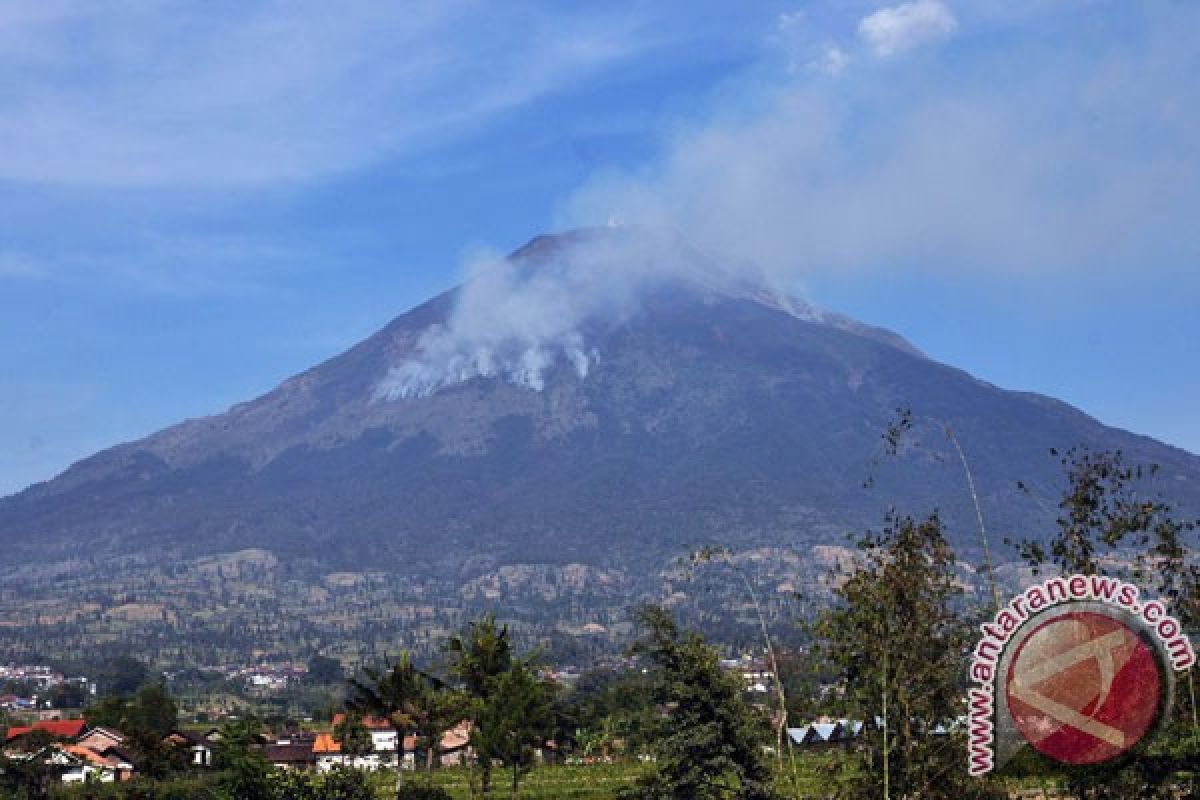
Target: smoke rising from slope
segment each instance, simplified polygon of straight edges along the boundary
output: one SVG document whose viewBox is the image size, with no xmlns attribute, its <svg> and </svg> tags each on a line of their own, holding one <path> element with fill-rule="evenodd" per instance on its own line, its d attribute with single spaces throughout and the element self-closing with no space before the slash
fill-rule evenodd
<svg viewBox="0 0 1200 800">
<path fill-rule="evenodd" d="M 543 390 L 548 372 L 559 365 L 569 367 L 580 379 L 585 378 L 601 356 L 587 337 L 588 327 L 616 325 L 635 314 L 643 292 L 668 280 L 685 276 L 715 284 L 728 282 L 733 278 L 670 234 L 642 229 L 608 229 L 576 232 L 559 238 L 542 240 L 514 260 L 491 258 L 477 260 L 446 324 L 431 328 L 422 335 L 412 358 L 392 368 L 376 394 L 390 400 L 421 397 L 477 377 L 495 377 L 532 390 Z"/>
<path fill-rule="evenodd" d="M 1187 34 L 1200 24 L 1200 11 L 1184 6 L 1156 6 L 1137 33 L 1127 31 L 1118 11 L 1095 23 L 1113 28 L 1102 46 L 1074 52 L 1040 29 L 1048 24 L 1069 28 L 1086 9 L 1013 21 L 997 5 L 954 17 L 946 4 L 930 1 L 874 12 L 859 22 L 857 38 L 804 40 L 802 15 L 785 15 L 787 68 L 765 86 L 762 69 L 720 99 L 707 117 L 682 125 L 660 161 L 637 171 L 596 176 L 565 203 L 561 228 L 613 219 L 680 234 L 706 253 L 737 254 L 737 261 L 722 256 L 723 285 L 769 286 L 776 297 L 789 298 L 806 279 L 835 272 L 868 278 L 882 272 L 1019 275 L 1035 284 L 1044 275 L 1131 282 L 1148 271 L 1184 277 L 1200 257 L 1200 240 L 1190 216 L 1200 203 L 1200 88 L 1200 57 Z M 600 356 L 586 334 L 590 320 L 620 321 L 635 311 L 640 293 L 665 277 L 705 273 L 704 260 L 666 235 L 648 249 L 645 237 L 625 236 L 579 246 L 565 265 L 532 272 L 501 263 L 474 276 L 447 325 L 425 336 L 414 359 L 393 369 L 380 393 L 390 399 L 419 396 L 476 376 L 496 376 L 538 390 L 554 364 L 567 364 L 584 378 Z M 996 37 L 1001 47 L 952 43 L 971 36 Z M 840 54 L 836 71 L 812 55 L 832 48 Z M 811 317 L 812 307 L 782 299 L 780 307 Z M 888 22 L 888 46 L 881 46 L 882 22 Z"/>
</svg>

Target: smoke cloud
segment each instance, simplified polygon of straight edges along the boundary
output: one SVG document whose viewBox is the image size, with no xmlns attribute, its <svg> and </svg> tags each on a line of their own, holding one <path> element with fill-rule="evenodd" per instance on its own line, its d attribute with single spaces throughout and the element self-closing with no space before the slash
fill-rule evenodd
<svg viewBox="0 0 1200 800">
<path fill-rule="evenodd" d="M 411 358 L 392 368 L 378 390 L 378 397 L 391 400 L 421 397 L 477 377 L 495 377 L 538 392 L 543 389 L 550 369 L 566 365 L 582 380 L 602 356 L 588 337 L 590 331 L 622 323 L 635 313 L 646 290 L 683 276 L 713 284 L 729 285 L 735 276 L 670 233 L 646 228 L 615 228 L 586 230 L 537 242 L 513 260 L 487 256 L 474 261 L 447 324 L 432 327 L 423 334 Z"/>
<path fill-rule="evenodd" d="M 620 321 L 633 313 L 645 289 L 670 276 L 722 273 L 723 285 L 769 286 L 778 297 L 793 297 L 807 280 L 834 273 L 868 279 L 882 272 L 1048 276 L 1079 278 L 1182 274 L 1200 259 L 1200 239 L 1190 218 L 1200 199 L 1200 55 L 1188 33 L 1200 27 L 1200 8 L 1157 4 L 1144 17 L 1125 5 L 1103 13 L 1081 8 L 1014 19 L 1002 4 L 963 7 L 959 18 L 937 0 L 919 0 L 866 14 L 832 40 L 827 29 L 805 34 L 803 15 L 784 15 L 775 41 L 785 48 L 776 79 L 764 80 L 765 66 L 721 93 L 706 116 L 681 122 L 658 161 L 636 170 L 595 175 L 563 204 L 560 228 L 612 219 L 657 231 L 677 231 L 697 249 L 681 248 L 673 237 L 620 237 L 574 249 L 570 262 L 532 270 L 502 262 L 474 272 L 450 321 L 425 335 L 414 358 L 392 370 L 380 392 L 391 399 L 421 396 L 475 376 L 495 376 L 537 390 L 554 364 L 567 364 L 584 378 L 601 357 L 588 333 L 589 320 Z M 1088 47 L 1072 48 L 1054 33 L 1070 32 L 1085 15 L 1093 27 Z M 696 258 L 698 252 L 727 254 L 715 259 Z M 801 303 L 796 313 L 815 313 Z"/>
<path fill-rule="evenodd" d="M 763 80 L 766 66 L 722 93 L 706 118 L 681 123 L 658 162 L 633 171 L 610 172 L 588 181 L 566 204 L 563 223 L 612 217 L 677 229 L 706 249 L 733 253 L 759 264 L 785 282 L 832 273 L 863 275 L 892 272 L 1105 276 L 1189 271 L 1200 256 L 1200 239 L 1190 218 L 1200 201 L 1200 57 L 1189 33 L 1200 27 L 1200 7 L 1182 4 L 1060 6 L 1063 11 L 1019 14 L 993 4 L 961 4 L 957 20 L 942 2 L 922 0 L 867 14 L 835 41 L 814 23 L 786 14 L 775 39 L 783 49 L 778 80 Z"/>
</svg>

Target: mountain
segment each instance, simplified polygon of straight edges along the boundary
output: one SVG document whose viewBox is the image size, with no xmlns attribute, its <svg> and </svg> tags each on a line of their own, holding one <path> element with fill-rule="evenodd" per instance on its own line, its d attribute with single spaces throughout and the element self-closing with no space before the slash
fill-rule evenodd
<svg viewBox="0 0 1200 800">
<path fill-rule="evenodd" d="M 28 602 L 54 608 L 37 622 L 48 637 L 151 636 L 192 644 L 239 626 L 285 643 L 292 636 L 328 642 L 361 635 L 367 621 L 410 641 L 423 627 L 452 624 L 459 609 L 494 604 L 549 629 L 573 632 L 590 623 L 611 628 L 635 596 L 688 595 L 670 565 L 692 548 L 717 542 L 743 555 L 781 596 L 822 571 L 848 532 L 878 524 L 888 506 L 916 514 L 940 509 L 963 556 L 977 557 L 978 533 L 964 474 L 945 432 L 951 429 L 968 457 L 994 544 L 1004 561 L 1003 536 L 1043 536 L 1052 529 L 1062 475 L 1050 448 L 1121 449 L 1131 461 L 1157 463 L 1171 500 L 1184 511 L 1200 511 L 1200 458 L 1145 437 L 1109 428 L 1064 403 L 1036 394 L 1003 390 L 928 358 L 898 335 L 817 309 L 773 290 L 753 271 L 694 250 L 677 238 L 629 230 L 597 230 L 537 238 L 490 271 L 402 315 L 351 349 L 220 415 L 190 421 L 92 456 L 55 478 L 0 501 L 0 539 L 6 543 L 0 597 L 28 599 L 0 606 L 0 634 L 32 625 Z M 911 408 L 914 425 L 896 456 L 885 453 L 882 436 L 900 408 Z"/>
</svg>

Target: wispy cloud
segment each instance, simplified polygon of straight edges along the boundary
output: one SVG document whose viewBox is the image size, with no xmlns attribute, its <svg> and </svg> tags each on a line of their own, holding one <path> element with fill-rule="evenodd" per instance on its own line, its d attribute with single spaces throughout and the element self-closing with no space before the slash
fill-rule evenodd
<svg viewBox="0 0 1200 800">
<path fill-rule="evenodd" d="M 93 7 L 29 0 L 0 10 L 0 96 L 5 100 L 0 125 L 0 180 L 104 185 L 253 184 L 300 180 L 361 166 L 381 157 L 409 152 L 470 129 L 485 119 L 617 63 L 645 43 L 637 15 L 558 13 L 551 15 L 520 8 L 497 9 L 466 0 L 394 4 L 305 2 L 280 5 L 227 3 L 181 6 L 150 2 Z"/>
<path fill-rule="evenodd" d="M 896 6 L 879 10 L 861 19 L 858 25 L 858 33 L 872 48 L 878 56 L 887 57 L 906 51 L 918 46 L 950 35 L 957 29 L 958 23 L 948 8 L 938 0 L 914 0 Z"/>
<path fill-rule="evenodd" d="M 841 47 L 835 44 L 825 44 L 818 58 L 811 62 L 814 67 L 824 73 L 835 77 L 841 74 L 846 69 L 850 62 L 850 57 Z"/>
<path fill-rule="evenodd" d="M 102 243 L 92 242 L 86 247 L 59 247 L 52 255 L 16 250 L 0 251 L 0 279 L 28 281 L 52 281 L 63 291 L 86 289 L 102 285 L 142 295 L 181 296 L 222 296 L 277 292 L 283 275 L 292 277 L 319 264 L 322 255 L 308 247 L 291 247 L 280 243 L 243 236 L 190 233 L 171 235 L 155 232 L 142 232 Z"/>
<path fill-rule="evenodd" d="M 36 280 L 49 277 L 50 273 L 46 267 L 27 255 L 8 251 L 0 251 L 0 279 Z"/>
</svg>

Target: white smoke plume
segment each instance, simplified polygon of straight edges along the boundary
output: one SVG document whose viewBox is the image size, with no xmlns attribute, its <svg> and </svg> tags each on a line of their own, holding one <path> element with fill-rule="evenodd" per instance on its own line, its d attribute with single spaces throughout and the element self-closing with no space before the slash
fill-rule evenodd
<svg viewBox="0 0 1200 800">
<path fill-rule="evenodd" d="M 447 387 L 479 377 L 495 377 L 535 391 L 543 390 L 550 369 L 565 366 L 584 379 L 601 355 L 587 337 L 588 323 L 617 324 L 636 312 L 641 293 L 665 280 L 687 274 L 713 281 L 729 280 L 714 267 L 696 266 L 711 263 L 669 234 L 641 229 L 612 229 L 605 231 L 581 231 L 556 240 L 546 239 L 523 257 L 513 261 L 492 257 L 476 261 L 446 324 L 432 327 L 422 335 L 412 358 L 392 368 L 376 393 L 381 398 L 393 400 L 427 396 Z"/>
</svg>

